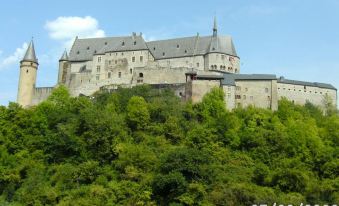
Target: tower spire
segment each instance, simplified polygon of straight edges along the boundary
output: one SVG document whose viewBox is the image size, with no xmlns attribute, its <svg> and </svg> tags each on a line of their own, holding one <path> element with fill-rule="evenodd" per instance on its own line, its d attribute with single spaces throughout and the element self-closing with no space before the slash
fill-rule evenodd
<svg viewBox="0 0 339 206">
<path fill-rule="evenodd" d="M 32 39 L 28 47 L 24 57 L 22 60 L 23 61 L 30 61 L 36 63 L 38 63 L 38 60 L 37 60 L 34 47 L 33 38 Z"/>
<path fill-rule="evenodd" d="M 68 56 L 66 48 L 62 56 L 59 61 L 68 61 Z"/>
<path fill-rule="evenodd" d="M 217 36 L 217 21 L 216 16 L 214 16 L 214 20 L 213 31 L 213 36 Z"/>
</svg>

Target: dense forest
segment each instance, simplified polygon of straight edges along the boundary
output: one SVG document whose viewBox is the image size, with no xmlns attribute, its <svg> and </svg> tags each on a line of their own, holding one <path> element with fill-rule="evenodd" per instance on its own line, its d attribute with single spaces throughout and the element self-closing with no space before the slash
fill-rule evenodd
<svg viewBox="0 0 339 206">
<path fill-rule="evenodd" d="M 339 112 L 329 104 L 325 113 L 310 103 L 303 106 L 296 105 L 284 99 L 279 102 L 279 110 L 274 112 L 269 110 L 250 107 L 245 109 L 239 108 L 233 111 L 226 111 L 222 90 L 216 88 L 206 95 L 201 103 L 195 104 L 181 101 L 171 90 L 155 90 L 147 86 L 140 86 L 129 89 L 119 89 L 112 93 L 99 92 L 92 97 L 70 97 L 66 88 L 61 86 L 45 101 L 37 106 L 25 109 L 14 103 L 0 107 L 0 205 L 10 206 L 29 205 L 89 206 L 96 205 L 169 205 L 173 206 L 196 205 L 214 205 L 245 206 L 262 203 L 271 204 L 275 203 L 300 205 L 300 203 L 319 204 L 327 204 L 339 203 Z"/>
</svg>

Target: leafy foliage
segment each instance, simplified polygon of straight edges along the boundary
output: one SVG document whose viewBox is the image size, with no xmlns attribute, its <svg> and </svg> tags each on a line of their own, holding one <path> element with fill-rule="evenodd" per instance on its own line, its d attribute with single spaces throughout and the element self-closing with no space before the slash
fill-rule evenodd
<svg viewBox="0 0 339 206">
<path fill-rule="evenodd" d="M 279 110 L 274 112 L 267 110 L 250 107 L 245 109 L 240 108 L 231 112 L 226 110 L 222 89 L 215 88 L 204 97 L 201 103 L 182 102 L 171 90 L 155 90 L 146 85 L 127 89 L 121 88 L 112 93 L 97 92 L 92 98 L 82 97 L 72 98 L 65 87 L 58 87 L 46 101 L 37 106 L 25 109 L 14 103 L 0 107 L 0 205 L 146 205 L 245 205 L 264 203 L 297 204 L 303 203 L 318 204 L 339 203 L 339 161 L 339 115 L 332 105 L 327 105 L 325 113 L 314 105 L 308 103 L 304 106 L 295 105 L 283 98 L 279 103 Z"/>
</svg>

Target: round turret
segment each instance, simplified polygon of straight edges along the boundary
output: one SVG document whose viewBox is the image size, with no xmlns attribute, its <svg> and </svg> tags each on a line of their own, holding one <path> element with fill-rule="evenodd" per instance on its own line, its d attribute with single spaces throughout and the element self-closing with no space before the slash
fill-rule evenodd
<svg viewBox="0 0 339 206">
<path fill-rule="evenodd" d="M 24 57 L 20 62 L 20 70 L 19 85 L 18 90 L 17 103 L 24 107 L 28 107 L 28 106 L 32 105 L 32 100 L 34 95 L 36 80 L 38 65 L 38 61 L 36 57 L 35 52 L 34 45 L 32 40 L 29 45 L 26 52 Z"/>
</svg>

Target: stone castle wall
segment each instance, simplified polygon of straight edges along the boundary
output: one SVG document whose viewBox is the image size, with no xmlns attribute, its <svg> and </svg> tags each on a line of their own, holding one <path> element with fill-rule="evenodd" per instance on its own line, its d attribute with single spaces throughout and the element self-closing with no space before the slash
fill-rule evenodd
<svg viewBox="0 0 339 206">
<path fill-rule="evenodd" d="M 331 89 L 327 88 L 323 88 L 311 86 L 298 85 L 292 84 L 282 83 L 278 83 L 277 86 L 278 99 L 280 99 L 284 97 L 291 101 L 292 101 L 297 104 L 303 105 L 304 104 L 308 101 L 313 104 L 316 105 L 323 107 L 325 102 L 326 95 L 329 97 L 332 102 L 333 105 L 336 105 L 337 99 L 337 94 L 336 90 Z"/>
<path fill-rule="evenodd" d="M 35 105 L 36 105 L 42 102 L 43 101 L 44 101 L 49 97 L 52 92 L 52 90 L 55 88 L 53 87 L 38 87 L 34 89 L 34 95 L 32 100 L 32 104 Z"/>
</svg>

